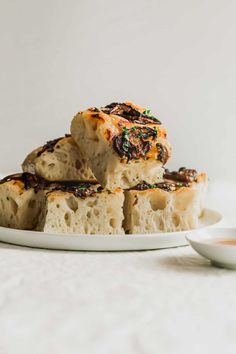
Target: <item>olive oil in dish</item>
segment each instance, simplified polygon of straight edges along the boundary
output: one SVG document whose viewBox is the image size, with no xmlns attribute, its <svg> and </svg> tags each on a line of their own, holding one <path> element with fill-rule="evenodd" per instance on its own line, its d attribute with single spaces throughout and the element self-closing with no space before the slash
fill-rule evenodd
<svg viewBox="0 0 236 354">
<path fill-rule="evenodd" d="M 215 244 L 224 245 L 236 246 L 236 238 L 235 240 L 231 239 L 223 239 L 221 240 L 213 240 L 213 241 Z"/>
</svg>

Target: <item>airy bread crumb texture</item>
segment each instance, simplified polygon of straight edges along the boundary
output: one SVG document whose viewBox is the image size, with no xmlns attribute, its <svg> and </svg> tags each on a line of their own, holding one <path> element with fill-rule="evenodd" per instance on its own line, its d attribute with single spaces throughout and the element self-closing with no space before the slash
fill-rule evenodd
<svg viewBox="0 0 236 354">
<path fill-rule="evenodd" d="M 44 197 L 42 192 L 40 191 L 36 193 L 33 188 L 28 190 L 24 190 L 23 185 L 11 181 L 0 185 L 0 224 L 1 226 L 19 229 L 33 229 L 36 227 L 38 220 L 38 215 L 42 207 Z"/>
<path fill-rule="evenodd" d="M 123 217 L 123 211 L 124 195 L 122 191 L 111 193 L 105 191 L 84 199 L 75 197 L 72 193 L 57 192 L 59 191 L 49 193 L 46 198 L 46 205 L 43 213 L 40 218 L 40 224 L 39 228 L 45 232 L 54 233 L 68 233 L 91 234 L 124 234 L 124 231 L 122 227 Z"/>
<path fill-rule="evenodd" d="M 96 180 L 91 170 L 83 157 L 82 157 L 78 147 L 73 140 L 73 138 L 69 136 L 69 137 L 60 138 L 51 151 L 46 150 L 42 152 L 43 146 L 36 149 L 27 156 L 22 165 L 23 172 L 29 172 L 37 175 L 50 181 L 70 180 L 87 181 L 96 181 Z"/>
<path fill-rule="evenodd" d="M 202 196 L 197 188 L 187 188 L 183 187 L 176 191 L 172 192 L 168 192 L 158 189 L 153 189 L 142 191 L 133 190 L 125 192 L 125 199 L 124 212 L 126 216 L 124 224 L 125 231 L 130 234 L 145 233 L 152 233 L 165 232 L 180 231 L 198 228 L 199 217 L 202 212 L 201 200 Z"/>
<path fill-rule="evenodd" d="M 186 187 L 181 187 L 174 191 L 168 191 L 158 188 L 139 190 L 134 189 L 125 191 L 125 202 L 123 190 L 119 189 L 113 192 L 103 190 L 96 184 L 91 184 L 92 194 L 83 193 L 79 196 L 70 191 L 63 190 L 64 183 L 55 191 L 55 183 L 44 186 L 27 187 L 20 179 L 10 180 L 0 184 L 0 226 L 22 229 L 35 229 L 52 233 L 106 234 L 123 234 L 124 232 L 132 234 L 143 233 L 152 233 L 187 230 L 196 228 L 204 207 L 207 184 L 207 174 L 200 174 L 195 182 Z"/>
</svg>

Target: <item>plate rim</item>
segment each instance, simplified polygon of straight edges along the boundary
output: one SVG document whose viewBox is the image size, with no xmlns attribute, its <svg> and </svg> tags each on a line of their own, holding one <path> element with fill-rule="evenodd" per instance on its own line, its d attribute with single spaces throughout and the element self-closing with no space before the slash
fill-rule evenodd
<svg viewBox="0 0 236 354">
<path fill-rule="evenodd" d="M 218 220 L 212 224 L 208 225 L 199 226 L 198 228 L 194 229 L 179 231 L 153 233 L 141 234 L 88 234 L 66 233 L 49 233 L 41 231 L 17 229 L 0 226 L 0 232 L 4 231 L 21 234 L 22 232 L 29 236 L 30 234 L 34 233 L 35 236 L 59 237 L 60 239 L 65 238 L 69 239 L 70 238 L 83 238 L 90 239 L 99 238 L 103 239 L 107 238 L 112 239 L 132 239 L 136 238 L 138 239 L 147 238 L 151 238 L 169 235 L 185 235 L 186 238 L 186 233 L 190 233 L 199 231 L 206 228 L 212 227 L 220 223 L 223 219 L 223 215 L 219 211 L 209 208 L 204 208 L 202 213 L 214 213 Z M 0 242 L 3 242 L 0 237 Z M 200 219 L 204 216 L 202 216 L 198 219 Z"/>
</svg>

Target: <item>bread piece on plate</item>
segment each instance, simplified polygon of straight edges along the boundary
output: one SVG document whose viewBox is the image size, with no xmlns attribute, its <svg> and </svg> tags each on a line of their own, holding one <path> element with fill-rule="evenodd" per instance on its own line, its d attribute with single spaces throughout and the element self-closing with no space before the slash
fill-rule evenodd
<svg viewBox="0 0 236 354">
<path fill-rule="evenodd" d="M 194 169 L 188 169 L 184 167 L 180 167 L 178 171 L 174 171 L 170 172 L 168 169 L 165 169 L 164 178 L 169 181 L 178 182 L 181 186 L 181 182 L 184 185 L 188 186 L 193 189 L 197 189 L 198 193 L 198 215 L 201 216 L 205 205 L 206 196 L 208 187 L 208 178 L 207 174 L 203 172 L 199 173 Z"/>
<path fill-rule="evenodd" d="M 39 188 L 39 181 L 37 177 L 31 174 L 27 173 L 20 173 L 5 177 L 0 182 L 0 226 L 1 226 L 19 229 L 33 229 L 36 225 L 38 221 L 38 215 L 41 209 L 43 200 L 43 192 Z"/>
<path fill-rule="evenodd" d="M 144 181 L 151 184 L 155 183 L 161 180 L 163 175 L 163 166 L 168 160 L 171 154 L 170 146 L 166 138 L 166 130 L 158 119 L 150 114 L 150 111 L 130 103 L 113 103 L 99 109 L 95 108 L 91 108 L 77 114 L 74 118 L 71 125 L 71 133 L 81 152 L 86 159 L 98 182 L 105 188 L 112 190 L 118 187 L 125 189 L 130 188 Z"/>
<path fill-rule="evenodd" d="M 82 181 L 87 180 L 95 181 L 95 177 L 79 151 L 78 147 L 70 135 L 65 136 L 48 142 L 43 146 L 36 149 L 27 156 L 22 165 L 23 171 L 27 172 L 34 173 L 49 181 L 68 180 L 78 180 Z"/>
<path fill-rule="evenodd" d="M 24 172 L 9 176 L 0 181 L 0 226 L 22 229 L 36 229 L 42 231 L 56 233 L 106 234 L 123 234 L 122 222 L 124 217 L 123 213 L 124 195 L 121 189 L 111 192 L 103 190 L 101 186 L 92 182 L 62 181 L 64 182 L 50 182 L 40 178 L 32 174 Z"/>
<path fill-rule="evenodd" d="M 48 191 L 46 194 L 46 203 L 44 208 L 41 213 L 39 222 L 38 229 L 50 233 L 67 233 L 90 234 L 124 234 L 122 226 L 123 218 L 123 211 L 124 195 L 122 190 L 118 189 L 112 193 L 103 189 L 100 185 L 87 182 L 82 183 L 74 182 L 57 182 L 47 186 Z"/>
<path fill-rule="evenodd" d="M 197 228 L 204 203 L 204 197 L 206 188 L 207 180 L 206 174 L 200 174 L 198 175 L 194 173 L 194 177 L 188 175 L 190 170 L 185 170 L 185 174 L 183 170 L 172 174 L 168 171 L 165 175 L 165 180 L 154 185 L 150 185 L 146 183 L 139 184 L 133 189 L 125 191 L 125 200 L 124 211 L 125 217 L 124 226 L 126 233 L 134 234 L 141 233 L 152 233 L 178 231 L 193 229 Z M 180 175 L 180 181 L 178 178 Z"/>
</svg>

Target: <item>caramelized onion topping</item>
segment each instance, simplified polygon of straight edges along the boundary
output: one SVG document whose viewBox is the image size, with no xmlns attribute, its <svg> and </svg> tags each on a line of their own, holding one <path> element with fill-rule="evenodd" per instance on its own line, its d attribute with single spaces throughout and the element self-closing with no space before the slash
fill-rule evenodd
<svg viewBox="0 0 236 354">
<path fill-rule="evenodd" d="M 145 158 L 147 153 L 149 152 L 151 147 L 151 143 L 148 139 L 154 140 L 158 134 L 157 129 L 146 127 L 132 127 L 131 129 L 123 128 L 123 132 L 113 138 L 113 146 L 114 150 L 118 153 L 120 157 L 124 157 L 129 160 L 136 159 Z"/>
<path fill-rule="evenodd" d="M 52 140 L 48 141 L 40 150 L 37 154 L 38 157 L 42 155 L 45 151 L 50 152 L 54 152 L 54 148 L 57 143 L 62 139 L 65 138 L 63 137 L 59 137 L 59 138 Z M 71 137 L 70 136 L 72 135 L 68 134 L 65 134 L 65 137 Z"/>
<path fill-rule="evenodd" d="M 91 182 L 87 182 L 67 181 L 61 181 L 57 182 L 53 182 L 48 184 L 49 193 L 53 191 L 60 191 L 72 193 L 77 197 L 84 199 L 87 197 L 92 196 L 97 193 L 99 193 L 103 190 L 101 186 L 97 186 L 96 183 Z"/>
<path fill-rule="evenodd" d="M 153 189 L 158 188 L 168 192 L 174 191 L 182 187 L 189 187 L 189 183 L 185 183 L 173 181 L 162 181 L 164 182 L 160 182 L 153 185 L 147 184 L 149 183 L 144 182 L 135 186 L 136 187 L 131 188 L 131 190 L 137 190 L 141 191 L 149 189 Z"/>
<path fill-rule="evenodd" d="M 22 172 L 24 173 L 19 173 L 7 176 L 0 181 L 0 185 L 1 184 L 12 181 L 18 181 L 23 183 L 24 184 L 24 188 L 27 190 L 31 188 L 33 188 L 37 190 L 39 189 L 41 183 L 41 179 L 35 175 L 32 174 L 27 172 Z"/>
<path fill-rule="evenodd" d="M 89 182 L 67 181 L 56 181 L 54 182 L 48 181 L 30 173 L 25 172 L 23 173 L 19 173 L 8 176 L 0 180 L 0 184 L 12 181 L 18 181 L 23 182 L 25 191 L 32 188 L 37 192 L 44 189 L 49 193 L 55 191 L 60 191 L 72 193 L 77 197 L 84 198 L 91 196 L 97 193 L 100 193 L 103 189 L 102 187 L 96 184 L 96 182 Z"/>
<path fill-rule="evenodd" d="M 151 115 L 139 112 L 139 111 L 132 107 L 124 103 L 119 103 L 115 102 L 101 108 L 102 111 L 107 114 L 111 114 L 120 116 L 124 118 L 133 123 L 144 124 L 142 125 L 151 124 L 155 124 L 159 125 L 161 124 L 160 120 L 155 117 Z"/>
<path fill-rule="evenodd" d="M 167 169 L 165 170 L 164 177 L 165 178 L 169 180 L 183 182 L 193 182 L 196 180 L 197 176 L 197 171 L 194 169 L 188 169 L 184 167 L 182 167 L 178 170 L 180 171 L 173 171 L 171 172 Z"/>
<path fill-rule="evenodd" d="M 156 146 L 158 151 L 157 160 L 163 163 L 163 164 L 167 164 L 165 163 L 167 162 L 169 157 L 169 153 L 166 147 L 163 145 L 159 143 L 157 143 Z"/>
</svg>

